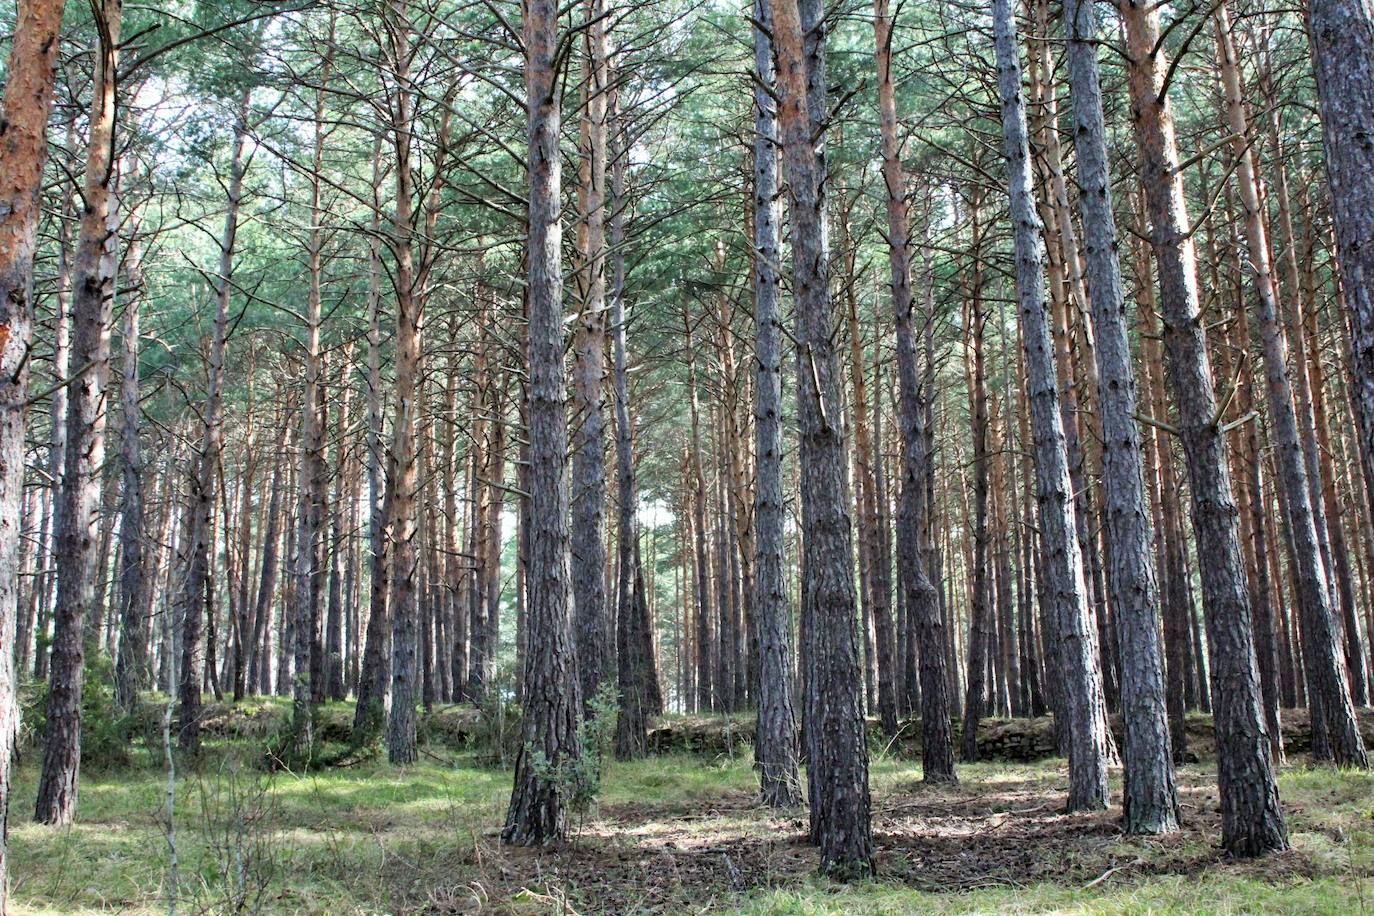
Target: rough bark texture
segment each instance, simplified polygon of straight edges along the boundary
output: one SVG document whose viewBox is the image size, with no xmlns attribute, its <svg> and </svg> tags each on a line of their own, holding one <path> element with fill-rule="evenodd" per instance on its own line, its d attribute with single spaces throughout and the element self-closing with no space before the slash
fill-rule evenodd
<svg viewBox="0 0 1374 916">
<path fill-rule="evenodd" d="M 1288 368 L 1288 343 L 1280 319 L 1268 237 L 1261 208 L 1261 192 L 1254 156 L 1247 138 L 1249 126 L 1244 104 L 1244 91 L 1231 35 L 1228 11 L 1223 3 L 1215 13 L 1216 34 L 1228 126 L 1233 134 L 1233 151 L 1237 159 L 1236 178 L 1244 217 L 1245 238 L 1254 275 L 1271 431 L 1284 490 L 1294 553 L 1290 555 L 1296 574 L 1302 619 L 1309 694 L 1321 693 L 1320 711 L 1325 716 L 1332 754 L 1337 765 L 1367 768 L 1369 763 L 1355 718 L 1325 566 L 1318 541 L 1318 520 L 1300 435 Z"/>
<path fill-rule="evenodd" d="M 821 871 L 845 878 L 870 874 L 874 870 L 868 779 L 868 758 L 863 720 L 859 659 L 854 630 L 855 596 L 843 421 L 841 373 L 835 346 L 824 228 L 824 157 L 816 148 L 821 119 L 814 96 L 824 97 L 824 23 L 817 4 L 811 2 L 805 37 L 797 0 L 776 0 L 773 17 L 778 66 L 779 122 L 791 203 L 793 281 L 797 312 L 799 449 L 805 538 L 803 548 L 803 619 L 808 621 L 815 694 L 806 700 L 816 713 L 807 727 L 813 838 L 821 848 Z"/>
<path fill-rule="evenodd" d="M 1045 559 L 1046 596 L 1056 605 L 1053 617 L 1059 626 L 1059 651 L 1068 718 L 1070 786 L 1068 809 L 1074 811 L 1102 808 L 1107 805 L 1107 736 L 1098 712 L 1102 705 L 1102 686 L 1096 660 L 1097 642 L 1087 602 L 1087 589 L 1077 540 L 1068 465 L 1044 288 L 1043 247 L 1032 187 L 1029 149 L 1014 20 L 1010 0 L 993 0 L 993 20 L 1016 266 L 1016 283 L 1025 353 L 1039 512 Z"/>
<path fill-rule="evenodd" d="M 140 309 L 143 296 L 143 280 L 141 268 L 141 241 L 138 237 L 138 222 L 130 219 L 131 235 L 125 257 L 125 272 L 130 290 L 126 297 L 122 334 L 120 403 L 122 424 L 121 435 L 122 485 L 120 526 L 119 585 L 120 639 L 115 669 L 116 701 L 123 710 L 133 710 L 139 691 L 147 687 L 150 676 L 148 665 L 149 626 L 152 594 L 150 568 L 156 561 L 146 530 L 144 480 L 145 463 L 140 442 L 141 422 L 139 393 Z"/>
<path fill-rule="evenodd" d="M 917 368 L 915 315 L 911 276 L 911 222 L 906 196 L 906 178 L 901 159 L 894 85 L 891 71 L 892 23 L 888 0 L 875 0 L 875 35 L 878 76 L 878 102 L 886 202 L 889 268 L 896 333 L 896 358 L 900 397 L 899 421 L 902 443 L 901 482 L 898 511 L 897 540 L 899 579 L 911 625 L 907 658 L 916 660 L 920 693 L 924 779 L 930 783 L 955 780 L 948 686 L 944 649 L 944 624 L 937 592 L 927 572 L 921 538 L 926 526 L 928 464 L 926 407 Z M 910 671 L 912 662 L 906 660 L 903 667 Z M 927 300 L 931 291 L 927 275 Z"/>
<path fill-rule="evenodd" d="M 639 544 L 638 493 L 633 454 L 633 426 L 630 416 L 625 290 L 626 270 L 624 251 L 628 157 L 617 92 L 612 90 L 610 105 L 611 140 L 609 144 L 611 179 L 610 213 L 611 311 L 613 351 L 618 517 L 617 523 L 618 575 L 616 627 L 619 706 L 615 751 L 620 760 L 643 756 L 648 752 L 647 729 L 649 717 L 663 710 L 653 643 L 654 624 L 647 601 Z"/>
<path fill-rule="evenodd" d="M 785 513 L 782 477 L 782 416 L 781 207 L 777 145 L 776 103 L 771 92 L 776 83 L 769 35 L 764 30 L 772 19 L 770 0 L 753 0 L 754 63 L 758 85 L 754 90 L 753 203 L 753 281 L 755 325 L 755 436 L 756 456 L 754 592 L 753 604 L 758 636 L 757 734 L 754 751 L 763 803 L 777 807 L 797 806 L 802 800 L 798 763 L 797 724 L 793 705 L 790 620 L 785 569 Z"/>
<path fill-rule="evenodd" d="M 326 477 L 321 338 L 322 306 L 322 162 L 325 136 L 324 113 L 325 94 L 322 87 L 316 91 L 310 206 L 311 218 L 307 241 L 307 269 L 308 279 L 305 358 L 301 418 L 301 444 L 297 516 L 299 525 L 294 615 L 295 627 L 292 740 L 294 757 L 299 761 L 309 760 L 313 743 L 313 694 L 319 687 L 314 678 L 317 663 L 313 657 L 316 632 L 320 623 L 324 578 L 323 570 Z M 328 82 L 331 59 L 326 56 L 320 78 L 321 87 Z"/>
<path fill-rule="evenodd" d="M 977 760 L 977 731 L 979 722 L 987 710 L 989 693 L 988 674 L 991 646 L 995 638 L 995 623 L 989 562 L 988 494 L 989 484 L 989 426 L 986 361 L 984 342 L 987 319 L 982 303 L 981 232 L 976 193 L 972 211 L 971 264 L 967 271 L 969 290 L 967 303 L 965 357 L 972 445 L 973 496 L 972 519 L 972 550 L 969 574 L 972 580 L 967 649 L 967 678 L 963 711 L 961 760 L 969 764 Z"/>
<path fill-rule="evenodd" d="M 55 533 L 57 592 L 42 767 L 34 820 L 53 825 L 70 824 L 76 812 L 81 741 L 81 709 L 88 620 L 99 621 L 97 582 L 104 577 L 99 570 L 99 515 L 107 411 L 105 401 L 110 355 L 111 315 L 115 290 L 118 217 L 114 149 L 116 72 L 122 9 L 118 0 L 107 0 L 94 10 L 102 20 L 102 39 L 97 45 L 81 218 L 73 269 L 72 350 L 76 373 L 69 386 L 66 451 Z"/>
<path fill-rule="evenodd" d="M 1236 856 L 1256 856 L 1288 847 L 1261 705 L 1251 614 L 1223 433 L 1217 422 L 1217 404 L 1197 291 L 1196 257 L 1189 229 L 1173 125 L 1164 77 L 1168 65 L 1159 46 L 1159 10 L 1136 0 L 1120 7 L 1126 25 L 1129 58 L 1128 87 L 1150 223 L 1149 238 L 1156 257 L 1169 379 L 1177 404 L 1179 429 L 1189 469 L 1194 534 L 1202 557 L 1201 580 L 1212 663 L 1212 688 L 1223 826 L 1223 847 Z"/>
<path fill-rule="evenodd" d="M 574 448 L 572 462 L 572 533 L 571 554 L 579 677 L 585 714 L 590 714 L 590 704 L 613 665 L 605 595 L 606 549 L 604 541 L 606 490 L 604 377 L 606 344 L 605 215 L 608 69 L 606 62 L 605 9 L 603 0 L 587 0 L 583 68 L 583 101 L 579 139 L 577 250 L 579 262 L 576 274 L 578 313 L 573 336 Z"/>
<path fill-rule="evenodd" d="M 524 7 L 523 34 L 526 58 L 528 170 L 529 184 L 527 259 L 528 307 L 528 399 L 530 458 L 530 502 L 526 665 L 523 674 L 523 743 L 517 759 L 513 790 L 502 835 L 503 842 L 526 846 L 562 840 L 567 826 L 562 787 L 548 778 L 544 766 L 561 767 L 580 755 L 577 727 L 580 705 L 569 603 L 569 557 L 566 401 L 563 357 L 560 199 L 561 161 L 558 147 L 560 111 L 555 62 L 558 39 L 557 6 L 552 0 L 529 0 Z"/>
<path fill-rule="evenodd" d="M 1127 833 L 1160 834 L 1178 829 L 1178 803 L 1171 753 L 1157 610 L 1159 596 L 1151 554 L 1150 523 L 1145 497 L 1141 436 L 1135 416 L 1138 406 L 1114 220 L 1096 41 L 1097 27 L 1092 3 L 1067 3 L 1064 8 L 1069 83 L 1072 97 L 1078 170 L 1079 202 L 1091 299 L 1103 448 L 1108 583 L 1120 641 L 1120 690 L 1124 737 L 1124 820 Z"/>
<path fill-rule="evenodd" d="M 1366 0 L 1313 0 L 1306 6 L 1320 108 L 1323 140 L 1342 291 L 1350 317 L 1353 372 L 1351 397 L 1359 417 L 1357 425 L 1363 464 L 1368 469 L 1374 461 L 1374 142 L 1374 11 Z"/>
<path fill-rule="evenodd" d="M 416 742 L 416 699 L 419 568 L 417 495 L 419 475 L 416 440 L 419 408 L 422 313 L 423 298 L 417 289 L 413 247 L 414 227 L 412 223 L 414 182 L 411 165 L 412 101 L 408 70 L 399 69 L 391 112 L 396 181 L 393 222 L 396 302 L 396 355 L 395 410 L 392 433 L 390 486 L 392 535 L 392 562 L 389 603 L 391 620 L 391 699 L 387 731 L 388 758 L 394 764 L 411 764 L 419 758 Z M 406 60 L 410 51 L 399 29 L 393 29 L 394 61 Z"/>
<path fill-rule="evenodd" d="M 369 277 L 367 297 L 368 326 L 367 335 L 367 441 L 369 578 L 370 584 L 368 621 L 359 676 L 352 739 L 360 742 L 375 733 L 384 715 L 389 696 L 390 674 L 390 625 L 388 601 L 390 502 L 384 469 L 383 422 L 384 399 L 381 386 L 380 279 L 382 273 L 380 217 L 382 206 L 380 199 L 382 174 L 380 132 L 373 149 L 373 211 L 369 236 Z"/>
</svg>

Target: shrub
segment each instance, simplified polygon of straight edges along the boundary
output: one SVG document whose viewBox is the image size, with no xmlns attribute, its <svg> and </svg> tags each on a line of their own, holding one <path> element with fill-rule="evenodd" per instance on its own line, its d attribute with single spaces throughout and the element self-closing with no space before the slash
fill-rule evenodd
<svg viewBox="0 0 1374 916">
<path fill-rule="evenodd" d="M 86 662 L 82 694 L 80 744 L 82 769 L 89 771 L 109 770 L 130 765 L 132 740 L 138 734 L 139 716 L 121 710 L 115 701 L 113 667 L 108 658 L 98 655 Z M 30 683 L 21 693 L 20 749 L 41 747 L 45 737 L 49 683 L 44 681 Z"/>
</svg>

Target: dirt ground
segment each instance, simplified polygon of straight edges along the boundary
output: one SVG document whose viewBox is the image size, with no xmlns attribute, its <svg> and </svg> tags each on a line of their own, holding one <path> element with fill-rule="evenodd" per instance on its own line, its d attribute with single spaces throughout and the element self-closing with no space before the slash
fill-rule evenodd
<svg viewBox="0 0 1374 916">
<path fill-rule="evenodd" d="M 1109 882 L 1127 882 L 1164 874 L 1189 875 L 1220 870 L 1278 881 L 1321 876 L 1327 868 L 1300 850 L 1256 863 L 1226 861 L 1216 844 L 1221 826 L 1215 787 L 1207 773 L 1190 768 L 1179 773 L 1182 831 L 1163 838 L 1126 838 L 1117 825 L 1120 810 L 1064 815 L 1063 778 L 1002 778 L 935 787 L 912 781 L 875 794 L 873 827 L 879 879 L 934 893 L 964 892 L 993 887 L 1022 887 L 1045 882 L 1089 888 Z M 508 849 L 489 836 L 474 845 L 470 865 L 483 876 L 465 885 L 436 889 L 419 905 L 429 913 L 528 911 L 625 913 L 705 911 L 760 888 L 798 887 L 814 879 L 819 854 L 806 841 L 806 809 L 778 812 L 757 806 L 753 793 L 731 790 L 694 801 L 610 804 L 580 827 L 575 841 L 559 849 Z"/>
</svg>

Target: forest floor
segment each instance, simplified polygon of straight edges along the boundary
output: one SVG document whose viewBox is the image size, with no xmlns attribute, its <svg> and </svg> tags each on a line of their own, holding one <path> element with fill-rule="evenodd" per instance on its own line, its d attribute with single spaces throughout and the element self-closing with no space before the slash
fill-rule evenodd
<svg viewBox="0 0 1374 916">
<path fill-rule="evenodd" d="M 574 840 L 557 850 L 505 849 L 497 837 L 510 787 L 510 772 L 434 743 L 423 751 L 420 765 L 397 770 L 380 758 L 303 774 L 264 771 L 250 742 L 225 742 L 210 750 L 198 772 L 179 772 L 175 808 L 180 912 L 425 913 L 1014 913 L 1259 912 L 1347 914 L 1374 911 L 1374 774 L 1313 769 L 1292 758 L 1280 777 L 1293 851 L 1258 862 L 1228 862 L 1218 851 L 1219 815 L 1211 761 L 1180 768 L 1184 831 L 1156 840 L 1121 835 L 1115 811 L 1062 815 L 1067 779 L 1064 760 L 961 766 L 958 786 L 929 788 L 920 783 L 920 762 L 874 753 L 871 779 L 879 877 L 845 886 L 816 878 L 817 852 L 804 842 L 805 809 L 777 812 L 758 807 L 748 752 L 713 757 L 678 753 L 625 764 L 608 762 L 595 808 L 576 819 Z M 139 749 L 127 767 L 82 773 L 79 822 L 62 830 L 37 826 L 26 819 L 36 790 L 36 754 L 28 752 L 17 771 L 10 812 L 12 913 L 166 912 L 171 852 L 166 815 L 167 781 L 160 754 Z"/>
</svg>

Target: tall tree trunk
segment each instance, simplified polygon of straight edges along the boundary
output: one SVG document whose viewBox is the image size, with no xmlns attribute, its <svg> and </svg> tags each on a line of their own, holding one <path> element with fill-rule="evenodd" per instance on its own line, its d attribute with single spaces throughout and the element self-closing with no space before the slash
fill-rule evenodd
<svg viewBox="0 0 1374 916">
<path fill-rule="evenodd" d="M 117 268 L 118 205 L 115 196 L 116 173 L 113 141 L 116 121 L 116 73 L 122 10 L 119 0 L 106 0 L 96 11 L 101 21 L 101 39 L 97 45 L 81 221 L 74 262 L 72 316 L 72 353 L 76 368 L 69 392 L 66 451 L 56 530 L 57 596 L 42 767 L 34 820 L 52 825 L 68 825 L 75 817 L 81 742 L 81 709 L 88 619 L 99 612 L 95 581 L 104 574 L 99 568 L 98 523 L 106 421 L 105 393 L 110 357 L 111 314 Z"/>
<path fill-rule="evenodd" d="M 781 210 L 773 53 L 769 31 L 772 19 L 771 0 L 754 0 L 752 9 L 755 70 L 753 172 L 753 285 L 755 328 L 755 436 L 756 456 L 754 592 L 753 603 L 758 635 L 757 733 L 754 752 L 763 803 L 775 807 L 789 807 L 802 803 L 798 760 L 797 729 L 791 673 L 790 613 L 785 578 L 785 513 L 782 476 L 782 415 Z"/>
<path fill-rule="evenodd" d="M 1119 263 L 1097 54 L 1097 26 L 1092 4 L 1081 3 L 1064 6 L 1070 88 L 1072 96 L 1078 169 L 1079 210 L 1083 226 L 1094 336 L 1102 436 L 1109 591 L 1119 633 L 1121 709 L 1125 736 L 1123 807 L 1127 833 L 1154 834 L 1173 832 L 1178 828 L 1178 807 L 1165 699 L 1163 662 L 1156 611 L 1159 595 L 1151 556 L 1149 516 L 1145 496 L 1141 438 L 1135 417 L 1138 406 Z"/>
<path fill-rule="evenodd" d="M 390 454 L 389 495 L 391 502 L 392 548 L 389 604 L 391 620 L 391 699 L 387 731 L 388 758 L 392 764 L 412 764 L 419 758 L 416 742 L 416 698 L 419 570 L 417 494 L 419 478 L 416 441 L 421 390 L 420 377 L 424 297 L 416 278 L 413 241 L 415 233 L 413 222 L 414 181 L 412 171 L 413 93 L 407 64 L 411 53 L 408 25 L 402 22 L 393 24 L 391 58 L 397 69 L 389 105 L 395 176 L 395 202 L 392 225 L 396 306 L 396 398 Z"/>
<path fill-rule="evenodd" d="M 1120 8 L 1126 25 L 1129 58 L 1128 85 L 1150 223 L 1149 239 L 1156 256 L 1168 370 L 1178 412 L 1179 430 L 1189 468 L 1193 525 L 1200 555 L 1201 578 L 1212 659 L 1212 690 L 1223 825 L 1223 846 L 1235 856 L 1256 856 L 1288 847 L 1268 745 L 1254 645 L 1251 607 L 1241 553 L 1234 500 L 1197 291 L 1196 258 L 1187 215 L 1166 80 L 1168 66 L 1160 44 L 1159 8 L 1130 0 Z"/>
<path fill-rule="evenodd" d="M 577 248 L 577 317 L 573 338 L 574 437 L 572 463 L 572 579 L 577 641 L 578 670 L 585 715 L 590 715 L 590 705 L 610 670 L 605 585 L 606 548 L 603 539 L 606 495 L 604 385 L 606 337 L 605 227 L 607 108 L 609 73 L 606 60 L 605 0 L 586 0 L 582 100 L 579 141 Z"/>
<path fill-rule="evenodd" d="M 870 875 L 874 869 L 868 778 L 868 763 L 854 626 L 855 599 L 839 361 L 834 347 L 833 308 L 828 289 L 828 254 L 825 243 L 824 156 L 817 144 L 822 125 L 826 81 L 824 64 L 825 26 L 819 2 L 807 0 L 806 34 L 797 0 L 775 0 L 773 20 L 778 64 L 779 122 L 790 195 L 793 248 L 792 266 L 797 314 L 799 447 L 804 536 L 802 619 L 809 621 L 814 695 L 806 699 L 816 716 L 807 726 L 813 840 L 821 847 L 821 871 L 840 877 Z"/>
<path fill-rule="evenodd" d="M 142 251 L 138 220 L 129 219 L 130 236 L 125 257 L 125 273 L 130 290 L 126 298 L 122 335 L 121 418 L 122 498 L 120 526 L 119 592 L 120 596 L 120 640 L 115 669 L 116 699 L 121 709 L 133 710 L 140 692 L 148 686 L 150 675 L 148 664 L 149 619 L 152 596 L 150 572 L 156 561 L 150 554 L 145 514 L 145 463 L 140 442 L 141 410 L 139 393 L 140 311 L 143 296 Z"/>
<path fill-rule="evenodd" d="M 972 262 L 965 275 L 970 278 L 965 317 L 965 372 L 968 382 L 969 411 L 972 442 L 973 495 L 972 548 L 969 571 L 972 581 L 971 601 L 969 609 L 968 672 L 964 704 L 961 760 L 969 763 L 977 761 L 977 733 L 979 722 L 987 710 L 989 691 L 987 671 L 995 627 L 995 621 L 988 555 L 989 426 L 985 338 L 987 317 L 983 309 L 981 258 L 982 229 L 979 217 L 981 194 L 975 190 L 971 196 L 970 211 L 972 233 L 970 253 Z"/>
<path fill-rule="evenodd" d="M 369 597 L 369 612 L 357 689 L 353 734 L 353 741 L 361 741 L 378 731 L 389 697 L 390 673 L 390 620 L 388 611 L 389 531 L 390 502 L 383 442 L 384 397 L 381 384 L 381 323 L 380 318 L 382 259 L 381 211 L 382 175 L 382 135 L 379 130 L 373 148 L 371 231 L 369 235 L 369 262 L 367 296 L 367 437 Z"/>
<path fill-rule="evenodd" d="M 198 752 L 200 745 L 201 682 L 206 662 L 206 641 L 204 637 L 207 614 L 207 596 L 211 585 L 213 524 L 217 495 L 215 483 L 222 447 L 223 428 L 222 407 L 224 362 L 228 331 L 233 262 L 246 159 L 250 96 L 246 88 L 239 99 L 227 192 L 228 196 L 215 289 L 216 309 L 210 346 L 202 439 L 190 478 L 185 534 L 187 559 L 179 600 L 183 610 L 179 665 L 179 745 L 184 751 Z"/>
<path fill-rule="evenodd" d="M 284 491 L 283 472 L 286 447 L 290 425 L 289 419 L 283 418 L 275 449 L 268 502 L 256 601 L 252 619 L 252 644 L 248 681 L 254 690 L 263 693 L 270 693 L 270 654 L 266 647 L 278 578 Z"/>
<path fill-rule="evenodd" d="M 325 571 L 323 567 L 327 476 L 321 342 L 323 265 L 322 260 L 323 235 L 322 174 L 325 133 L 325 91 L 332 64 L 332 55 L 325 54 L 315 98 L 309 233 L 306 241 L 308 282 L 304 374 L 301 416 L 301 443 L 298 503 L 298 534 L 296 606 L 291 609 L 295 622 L 292 741 L 294 757 L 301 762 L 310 759 L 313 743 L 313 698 L 320 685 L 313 682 L 318 665 L 314 655 L 316 636 L 320 625 Z"/>
<path fill-rule="evenodd" d="M 1244 106 L 1244 94 L 1226 7 L 1223 3 L 1213 14 L 1228 125 L 1233 136 L 1233 152 L 1237 161 L 1236 177 L 1245 218 L 1245 236 L 1255 279 L 1270 420 L 1282 485 L 1287 495 L 1288 522 L 1295 552 L 1291 555 L 1296 571 L 1302 617 L 1309 696 L 1319 693 L 1330 739 L 1330 749 L 1338 766 L 1368 767 L 1369 763 L 1356 721 L 1349 688 L 1343 672 L 1344 661 L 1317 534 L 1318 522 L 1308 475 L 1287 366 L 1288 342 L 1280 321 L 1268 239 L 1261 208 L 1259 181 L 1248 135 L 1249 125 Z"/>
<path fill-rule="evenodd" d="M 1043 245 L 1033 195 L 1029 149 L 1014 20 L 1009 0 L 993 0 L 993 18 L 1016 265 L 1016 286 L 1020 309 L 1034 445 L 1040 525 L 1044 541 L 1046 592 L 1058 606 L 1054 615 L 1059 627 L 1061 675 L 1064 679 L 1069 727 L 1070 811 L 1101 808 L 1107 805 L 1107 737 L 1101 712 L 1103 704 L 1102 684 L 1097 667 L 1097 642 L 1087 602 L 1087 589 L 1077 540 L 1062 417 L 1060 409 L 1043 275 Z"/>
<path fill-rule="evenodd" d="M 928 388 L 923 391 L 918 374 L 915 318 L 911 277 L 911 225 L 898 130 L 898 121 L 891 65 L 893 24 L 888 0 L 874 0 L 874 22 L 878 83 L 877 91 L 886 203 L 889 268 L 896 336 L 896 356 L 900 398 L 899 420 L 902 444 L 901 481 L 898 511 L 897 538 L 898 569 L 908 615 L 912 622 L 909 654 L 918 664 L 922 728 L 923 778 L 928 782 L 952 781 L 955 777 L 950 721 L 951 715 L 945 655 L 945 632 L 938 591 L 931 581 L 921 538 L 927 527 L 929 462 L 926 424 Z M 927 307 L 933 307 L 930 271 L 926 272 Z"/>
<path fill-rule="evenodd" d="M 569 550 L 566 429 L 560 211 L 561 155 L 559 151 L 560 107 L 555 58 L 558 42 L 557 5 L 551 0 L 530 0 L 524 6 L 523 33 L 527 103 L 529 197 L 527 255 L 529 309 L 527 367 L 530 458 L 530 492 L 527 649 L 523 696 L 523 736 L 502 841 L 519 846 L 539 845 L 564 838 L 567 826 L 563 789 L 541 772 L 544 766 L 562 767 L 581 756 L 577 728 L 581 706 L 569 604 Z"/>
<path fill-rule="evenodd" d="M 625 128 L 619 108 L 619 90 L 610 90 L 610 212 L 611 310 L 617 482 L 617 598 L 616 629 L 619 706 L 615 750 L 620 759 L 638 758 L 648 753 L 647 728 L 649 716 L 662 711 L 653 641 L 653 622 L 648 608 L 639 544 L 638 495 L 633 454 L 633 429 L 630 417 L 625 296 L 626 268 L 624 253 L 628 157 Z"/>
<path fill-rule="evenodd" d="M 1321 115 L 1325 163 L 1330 191 L 1341 291 L 1350 315 L 1353 374 L 1352 399 L 1359 417 L 1360 446 L 1366 469 L 1374 462 L 1374 148 L 1368 140 L 1374 132 L 1374 12 L 1364 0 L 1313 0 L 1306 8 Z"/>
<path fill-rule="evenodd" d="M 705 529 L 706 490 L 701 447 L 699 405 L 692 320 L 691 316 L 685 314 L 684 319 L 688 372 L 690 419 L 690 446 L 688 459 L 691 478 L 692 533 L 694 540 L 694 572 L 696 607 L 696 650 L 697 712 L 707 712 L 714 709 L 718 694 L 715 688 L 715 660 L 717 649 L 711 611 L 709 584 L 710 572 Z"/>
</svg>

